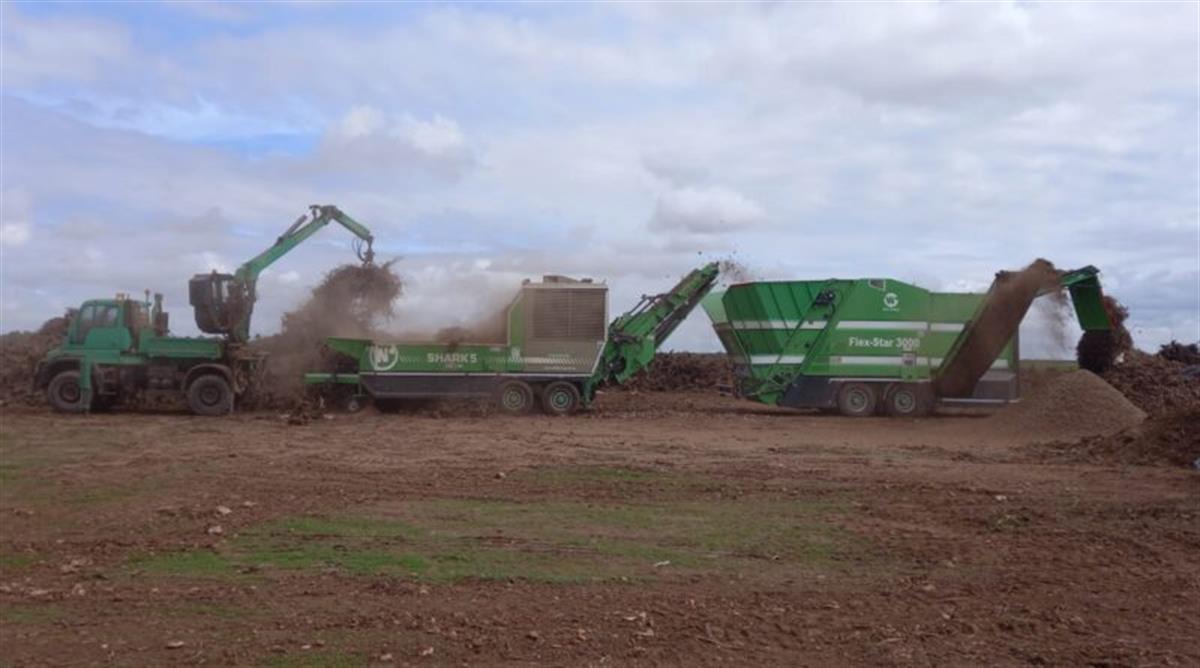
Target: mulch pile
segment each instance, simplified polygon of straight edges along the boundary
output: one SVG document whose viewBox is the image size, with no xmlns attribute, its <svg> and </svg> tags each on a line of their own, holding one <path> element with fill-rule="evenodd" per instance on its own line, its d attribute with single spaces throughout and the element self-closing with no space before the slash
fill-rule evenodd
<svg viewBox="0 0 1200 668">
<path fill-rule="evenodd" d="M 722 385 L 733 385 L 733 371 L 727 354 L 711 354 L 671 352 L 657 354 L 649 368 L 634 377 L 620 389 L 639 391 L 666 391 L 713 390 Z"/>
<path fill-rule="evenodd" d="M 43 401 L 41 394 L 31 390 L 36 363 L 65 338 L 71 315 L 69 311 L 62 316 L 49 319 L 36 331 L 15 331 L 0 335 L 0 406 L 22 403 L 40 405 Z"/>
<path fill-rule="evenodd" d="M 1157 355 L 1166 359 L 1182 363 L 1186 365 L 1200 365 L 1200 347 L 1197 343 L 1185 344 L 1173 340 L 1169 343 L 1161 346 Z"/>
<path fill-rule="evenodd" d="M 1103 374 L 1103 378 L 1149 415 L 1156 416 L 1171 414 L 1200 406 L 1200 378 L 1187 374 L 1188 364 L 1170 359 L 1158 354 L 1153 355 L 1137 350 L 1126 351 L 1123 362 L 1113 366 Z"/>
<path fill-rule="evenodd" d="M 1196 365 L 1200 360 L 1196 345 L 1172 342 L 1161 348 L 1157 355 L 1135 350 L 1125 352 L 1123 359 L 1106 370 L 1102 378 L 1148 416 L 1144 422 L 1109 433 L 1088 434 L 1074 441 L 1064 440 L 1047 445 L 1053 457 L 1135 464 L 1165 463 L 1200 468 L 1200 376 L 1196 372 Z M 1086 419 L 1094 419 L 1094 415 L 1088 414 Z"/>
<path fill-rule="evenodd" d="M 1160 415 L 1141 424 L 1114 434 L 1086 437 L 1076 442 L 1057 442 L 1048 445 L 1051 454 L 1057 459 L 1066 458 L 1132 464 L 1172 464 L 1200 469 L 1200 409 L 1200 405 L 1190 408 Z"/>
<path fill-rule="evenodd" d="M 1091 372 L 1082 369 L 1054 375 L 1033 387 L 1020 403 L 1013 404 L 987 418 L 988 428 L 991 432 L 1026 441 L 1046 441 L 1060 439 L 1077 439 L 1088 436 L 1110 434 L 1140 424 L 1147 415 L 1116 389 Z"/>
</svg>

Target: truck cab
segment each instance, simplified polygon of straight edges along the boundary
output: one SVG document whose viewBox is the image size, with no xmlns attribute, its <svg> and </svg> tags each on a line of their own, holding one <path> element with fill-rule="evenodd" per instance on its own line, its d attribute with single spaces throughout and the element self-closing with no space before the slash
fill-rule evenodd
<svg viewBox="0 0 1200 668">
<path fill-rule="evenodd" d="M 242 391 L 245 373 L 237 374 L 260 361 L 250 356 L 240 356 L 236 361 L 227 359 L 226 345 L 219 339 L 168 336 L 168 316 L 162 309 L 161 295 L 155 295 L 154 305 L 118 294 L 115 299 L 94 299 L 83 302 L 69 324 L 64 341 L 39 362 L 35 375 L 35 389 L 45 389 L 49 405 L 62 412 L 82 412 L 98 408 L 103 409 L 136 396 L 147 398 L 183 395 L 198 414 L 223 414 L 232 409 L 234 396 Z"/>
<path fill-rule="evenodd" d="M 144 304 L 128 299 L 85 300 L 69 325 L 67 337 L 62 347 L 64 351 L 74 349 L 123 351 L 133 350 L 140 330 L 150 327 L 150 318 Z"/>
</svg>

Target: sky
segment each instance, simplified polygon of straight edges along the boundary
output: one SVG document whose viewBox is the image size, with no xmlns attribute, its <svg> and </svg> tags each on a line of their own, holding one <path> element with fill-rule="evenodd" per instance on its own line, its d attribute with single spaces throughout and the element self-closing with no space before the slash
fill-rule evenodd
<svg viewBox="0 0 1200 668">
<path fill-rule="evenodd" d="M 163 291 L 176 334 L 195 334 L 185 286 L 193 273 L 233 269 L 266 247 L 311 204 L 335 204 L 374 230 L 379 257 L 393 260 L 407 283 L 393 329 L 422 330 L 467 323 L 505 303 L 522 279 L 560 273 L 608 281 L 612 315 L 710 259 L 735 259 L 756 279 L 890 277 L 938 290 L 985 290 L 995 272 L 1045 257 L 1061 267 L 1098 266 L 1106 289 L 1128 306 L 1136 344 L 1200 340 L 1200 5 L 1193 3 L 830 3 L 562 4 L 192 3 L 2 3 L 0 34 L 0 331 L 32 328 L 87 298 Z M 270 334 L 329 269 L 354 259 L 348 232 L 332 226 L 274 265 L 261 281 L 253 331 Z M 675 335 L 666 348 L 709 351 L 720 345 L 699 311 Z M 1065 355 L 1036 308 L 1022 339 L 1027 356 Z"/>
</svg>

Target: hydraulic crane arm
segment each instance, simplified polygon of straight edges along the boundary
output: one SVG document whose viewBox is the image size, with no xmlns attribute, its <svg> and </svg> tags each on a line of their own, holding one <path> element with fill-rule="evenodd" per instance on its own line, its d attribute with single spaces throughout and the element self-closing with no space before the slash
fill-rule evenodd
<svg viewBox="0 0 1200 668">
<path fill-rule="evenodd" d="M 373 236 L 369 229 L 332 205 L 311 205 L 308 213 L 301 216 L 268 248 L 243 264 L 231 275 L 214 272 L 194 276 L 189 283 L 190 304 L 194 307 L 197 326 L 206 333 L 223 334 L 235 343 L 248 341 L 258 278 L 264 270 L 331 222 L 337 222 L 356 236 L 355 249 L 361 261 L 366 265 L 373 261 Z"/>
<path fill-rule="evenodd" d="M 657 295 L 647 295 L 632 309 L 609 324 L 609 335 L 598 368 L 589 385 L 591 389 L 605 382 L 623 383 L 650 364 L 659 348 L 716 283 L 719 273 L 719 264 L 714 262 L 692 271 L 668 292 Z"/>
<path fill-rule="evenodd" d="M 373 261 L 373 236 L 368 229 L 333 205 L 312 205 L 308 214 L 302 215 L 282 234 L 277 238 L 275 244 L 241 265 L 235 274 L 235 278 L 251 286 L 255 284 L 261 272 L 331 222 L 337 222 L 356 236 L 361 244 L 365 243 L 366 249 L 356 246 L 358 257 L 365 265 Z"/>
</svg>

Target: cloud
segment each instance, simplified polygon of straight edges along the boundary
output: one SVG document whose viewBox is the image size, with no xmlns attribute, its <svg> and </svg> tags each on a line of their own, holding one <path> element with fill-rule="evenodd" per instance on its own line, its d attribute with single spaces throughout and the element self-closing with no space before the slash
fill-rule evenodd
<svg viewBox="0 0 1200 668">
<path fill-rule="evenodd" d="M 6 87 L 27 86 L 68 81 L 79 83 L 97 82 L 110 79 L 114 68 L 124 70 L 136 58 L 136 52 L 131 44 L 127 29 L 110 21 L 73 17 L 48 17 L 31 19 L 11 5 L 4 9 L 5 22 L 0 48 L 4 64 L 5 83 Z"/>
<path fill-rule="evenodd" d="M 743 195 L 728 188 L 714 186 L 705 188 L 685 187 L 668 191 L 659 196 L 650 223 L 650 229 L 671 231 L 678 230 L 696 234 L 725 234 L 748 228 L 764 221 L 767 216 L 761 206 Z"/>
<path fill-rule="evenodd" d="M 369 106 L 356 106 L 348 111 L 325 135 L 318 154 L 318 162 L 325 168 L 377 173 L 381 170 L 417 170 L 451 178 L 459 178 L 474 165 L 475 159 L 466 137 L 456 122 L 437 114 L 428 120 L 421 120 L 406 114 L 389 116 L 377 108 Z"/>
<path fill-rule="evenodd" d="M 29 241 L 32 236 L 32 226 L 31 221 L 32 215 L 30 198 L 25 190 L 16 188 L 0 191 L 0 246 L 14 247 L 23 245 Z"/>
<path fill-rule="evenodd" d="M 7 246 L 19 246 L 28 242 L 31 236 L 30 224 L 23 222 L 5 222 L 0 225 L 0 245 Z"/>
<path fill-rule="evenodd" d="M 135 20 L 103 4 L 5 6 L 5 184 L 38 204 L 27 218 L 32 241 L 4 247 L 4 322 L 35 326 L 51 311 L 95 292 L 165 289 L 170 303 L 186 305 L 186 277 L 217 264 L 232 268 L 266 246 L 311 202 L 335 203 L 372 228 L 382 257 L 401 256 L 401 270 L 414 272 L 413 319 L 453 323 L 457 306 L 438 297 L 437 283 L 460 286 L 459 274 L 500 286 L 549 272 L 609 279 L 614 313 L 708 257 L 734 253 L 764 278 L 887 275 L 936 288 L 949 284 L 986 286 L 994 272 L 1046 256 L 1063 266 L 1099 265 L 1107 285 L 1130 306 L 1139 345 L 1152 345 L 1168 334 L 1194 336 L 1200 307 L 1197 175 L 1196 6 L 1163 4 L 1010 3 L 861 6 L 843 4 L 342 6 L 238 6 L 241 15 L 194 21 L 176 8 L 147 6 L 154 20 Z M 269 332 L 324 271 L 352 258 L 344 231 L 331 227 L 278 263 L 264 287 L 255 330 Z M 712 349 L 717 345 L 702 318 L 680 330 L 672 345 Z M 190 318 L 176 314 L 176 328 L 186 334 Z M 78 35 L 81 44 L 61 46 L 61 35 Z"/>
</svg>

